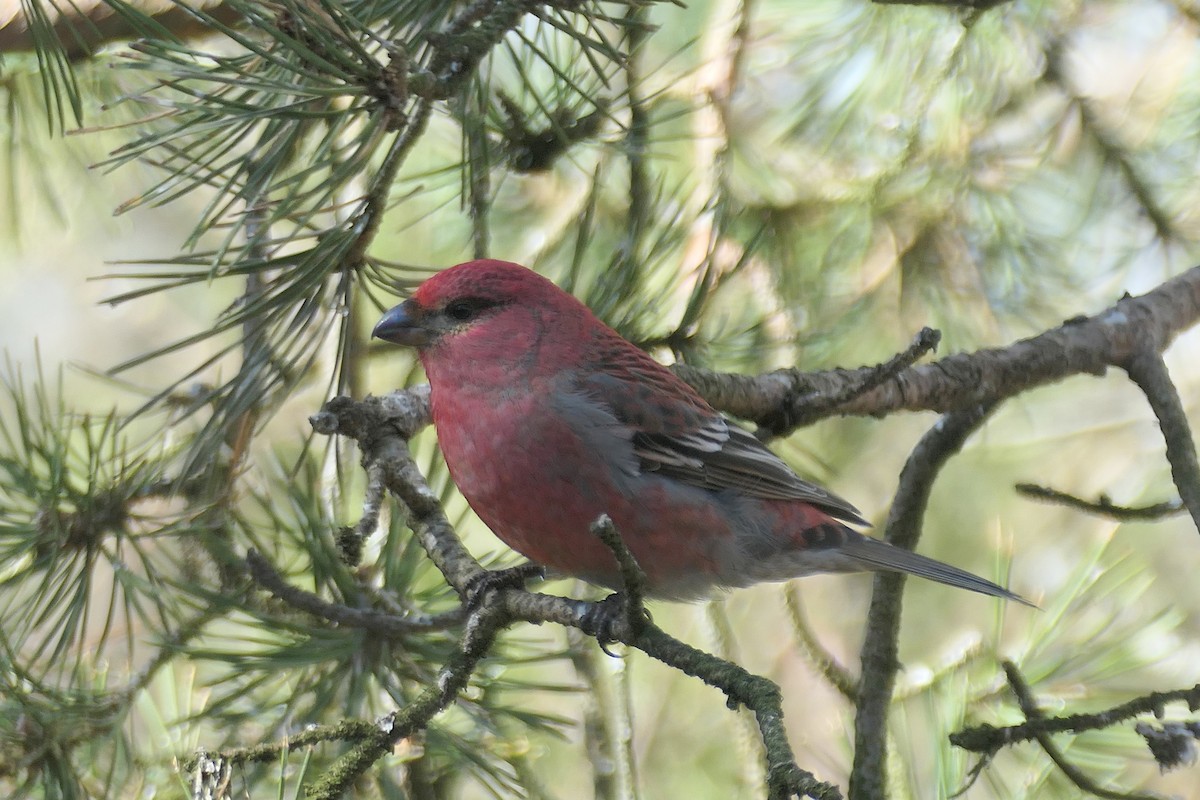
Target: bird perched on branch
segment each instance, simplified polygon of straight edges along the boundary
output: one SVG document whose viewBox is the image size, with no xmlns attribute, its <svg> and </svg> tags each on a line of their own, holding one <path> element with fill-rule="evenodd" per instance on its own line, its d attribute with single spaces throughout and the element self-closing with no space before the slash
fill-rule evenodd
<svg viewBox="0 0 1200 800">
<path fill-rule="evenodd" d="M 507 544 L 539 565 L 610 588 L 622 588 L 615 555 L 588 528 L 602 514 L 608 514 L 646 576 L 646 592 L 653 597 L 694 600 L 719 587 L 738 587 L 826 572 L 893 571 L 908 573 L 988 595 L 1025 601 L 998 585 L 947 564 L 890 545 L 847 527 L 866 524 L 853 505 L 799 476 L 754 436 L 722 416 L 681 379 L 596 318 L 583 303 L 526 267 L 502 261 L 480 259 L 447 269 L 426 280 L 409 299 L 387 312 L 374 329 L 374 337 L 416 348 L 430 382 L 433 424 L 452 477 L 478 516 Z"/>
</svg>

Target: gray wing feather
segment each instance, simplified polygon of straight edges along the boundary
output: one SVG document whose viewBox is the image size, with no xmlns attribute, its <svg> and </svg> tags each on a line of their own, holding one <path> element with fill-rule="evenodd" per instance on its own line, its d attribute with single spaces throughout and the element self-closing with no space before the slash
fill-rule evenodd
<svg viewBox="0 0 1200 800">
<path fill-rule="evenodd" d="M 641 460 L 643 469 L 672 477 L 680 481 L 712 490 L 730 489 L 746 495 L 766 499 L 803 501 L 824 510 L 836 519 L 862 525 L 869 525 L 854 506 L 836 495 L 813 483 L 801 479 L 790 467 L 749 432 L 716 415 L 708 420 L 703 427 L 685 436 L 667 436 L 634 432 L 633 451 Z"/>
<path fill-rule="evenodd" d="M 622 472 L 632 466 L 641 472 L 651 472 L 712 491 L 729 490 L 753 497 L 775 500 L 797 500 L 811 504 L 840 520 L 861 525 L 869 525 L 854 506 L 819 486 L 801 479 L 791 468 L 750 433 L 722 417 L 683 382 L 636 349 L 621 347 L 604 352 L 613 371 L 596 371 L 560 389 L 560 401 L 569 404 L 574 426 L 585 436 L 608 442 L 608 454 Z M 623 427 L 618 436 L 612 428 L 613 422 Z M 631 460 L 622 459 L 629 449 Z"/>
</svg>

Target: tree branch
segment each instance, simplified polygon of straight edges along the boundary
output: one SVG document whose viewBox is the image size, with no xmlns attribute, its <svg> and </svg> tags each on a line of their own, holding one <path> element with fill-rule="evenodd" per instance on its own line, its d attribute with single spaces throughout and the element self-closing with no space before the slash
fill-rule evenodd
<svg viewBox="0 0 1200 800">
<path fill-rule="evenodd" d="M 1146 346 L 1134 352 L 1125 365 L 1128 375 L 1145 394 L 1158 421 L 1165 440 L 1167 459 L 1182 502 L 1187 507 L 1196 527 L 1200 532 L 1200 467 L 1192 434 L 1180 397 L 1159 351 Z"/>
<path fill-rule="evenodd" d="M 1109 366 L 1124 366 L 1143 343 L 1150 342 L 1155 352 L 1162 352 L 1178 334 L 1200 321 L 1200 267 L 1194 267 L 1142 296 L 1123 298 L 1108 309 L 1091 317 L 1077 317 L 1052 330 L 1002 347 L 952 355 L 933 363 L 905 369 L 882 384 L 835 407 L 813 412 L 814 400 L 834 396 L 876 368 L 842 369 L 806 373 L 791 368 L 755 376 L 723 374 L 679 364 L 673 369 L 718 409 L 782 433 L 832 415 L 881 416 L 899 410 L 948 412 L 1003 399 L 1080 374 L 1103 375 Z"/>
<path fill-rule="evenodd" d="M 999 727 L 987 725 L 964 729 L 950 735 L 949 740 L 954 746 L 976 753 L 994 753 L 1002 747 L 1035 739 L 1039 734 L 1074 733 L 1103 729 L 1144 714 L 1152 714 L 1157 718 L 1163 718 L 1167 704 L 1178 702 L 1186 703 L 1190 712 L 1200 711 L 1200 683 L 1188 689 L 1149 693 L 1103 711 L 1049 718 L 1044 716 L 1018 725 Z"/>
<path fill-rule="evenodd" d="M 1123 521 L 1134 520 L 1156 520 L 1175 515 L 1185 510 L 1181 500 L 1176 499 L 1146 506 L 1123 506 L 1114 504 L 1108 495 L 1102 495 L 1093 502 L 1052 488 L 1026 483 L 1019 483 L 1014 488 L 1018 493 L 1028 497 L 1062 505 L 1079 510 Z"/>
<path fill-rule="evenodd" d="M 906 576 L 900 573 L 876 573 L 862 652 L 862 671 L 859 683 L 856 708 L 854 761 L 849 783 L 850 800 L 873 800 L 886 797 L 887 719 L 896 677 L 899 668 L 898 643 L 903 588 Z M 912 550 L 919 540 L 925 510 L 936 477 L 949 458 L 960 450 L 965 441 L 983 422 L 995 407 L 995 402 L 944 415 L 920 440 L 905 464 L 887 522 L 885 538 L 894 545 Z"/>
<path fill-rule="evenodd" d="M 386 611 L 352 607 L 329 602 L 316 595 L 289 584 L 269 561 L 255 550 L 249 550 L 246 557 L 249 574 L 256 583 L 292 607 L 342 626 L 360 628 L 385 637 L 396 637 L 450 628 L 461 624 L 467 616 L 461 608 L 441 614 L 414 614 L 402 616 Z"/>
<path fill-rule="evenodd" d="M 1001 746 L 1017 741 L 1036 739 L 1041 747 L 1068 779 L 1084 792 L 1113 800 L 1164 800 L 1160 795 L 1121 792 L 1101 787 L 1067 759 L 1050 737 L 1052 729 L 1079 731 L 1097 729 L 1146 710 L 1153 710 L 1158 714 L 1162 714 L 1162 705 L 1170 700 L 1187 698 L 1190 707 L 1194 709 L 1200 695 L 1200 684 L 1179 697 L 1168 697 L 1169 693 L 1156 693 L 1097 715 L 1078 715 L 1069 718 L 1047 719 L 1038 706 L 1032 691 L 1015 665 L 1009 661 L 1003 661 L 1003 667 L 1009 683 L 1028 722 L 1017 728 L 1025 728 L 1020 739 L 1012 738 L 1005 740 L 1005 731 L 1010 733 L 1016 729 L 990 729 L 991 733 L 1001 736 L 982 734 L 978 739 L 988 741 L 991 746 L 985 749 L 985 763 Z M 950 737 L 952 743 L 963 747 L 959 742 L 967 734 L 978 734 L 985 729 L 981 728 L 954 734 Z M 1073 720 L 1075 724 L 1069 727 L 1057 727 L 1067 720 Z"/>
<path fill-rule="evenodd" d="M 829 395 L 811 394 L 806 397 L 797 397 L 793 402 L 808 409 L 807 414 L 821 415 L 835 410 L 898 376 L 900 372 L 912 366 L 925 354 L 936 351 L 941 339 L 941 332 L 925 326 L 915 337 L 909 347 L 886 362 L 856 371 L 853 378 L 835 392 Z M 770 435 L 781 435 L 793 426 L 785 414 L 780 414 L 761 424 L 760 430 Z M 778 431 L 774 426 L 782 426 Z"/>
</svg>

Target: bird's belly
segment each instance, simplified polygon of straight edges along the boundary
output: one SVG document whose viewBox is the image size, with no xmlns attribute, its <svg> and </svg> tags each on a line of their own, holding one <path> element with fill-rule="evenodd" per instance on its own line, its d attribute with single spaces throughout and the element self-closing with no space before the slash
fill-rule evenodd
<svg viewBox="0 0 1200 800">
<path fill-rule="evenodd" d="M 733 538 L 727 520 L 714 494 L 652 475 L 620 476 L 569 427 L 527 403 L 514 403 L 458 425 L 438 427 L 440 444 L 455 482 L 477 514 L 502 541 L 536 563 L 612 588 L 619 588 L 619 574 L 613 554 L 590 532 L 590 525 L 602 514 L 608 514 L 646 575 L 651 595 L 685 598 L 701 595 L 717 582 L 722 562 L 732 557 Z M 483 417 L 498 413 L 507 423 L 488 425 Z"/>
</svg>

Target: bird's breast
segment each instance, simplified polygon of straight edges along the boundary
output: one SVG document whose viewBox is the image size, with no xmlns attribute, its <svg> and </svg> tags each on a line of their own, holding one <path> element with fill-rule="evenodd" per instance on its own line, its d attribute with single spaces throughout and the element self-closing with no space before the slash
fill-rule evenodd
<svg viewBox="0 0 1200 800">
<path fill-rule="evenodd" d="M 613 554 L 590 533 L 590 526 L 601 513 L 611 516 L 648 577 L 653 593 L 678 596 L 698 594 L 712 584 L 728 540 L 728 521 L 711 493 L 652 475 L 631 474 L 618 455 L 619 442 L 605 442 L 604 426 L 596 419 L 571 420 L 572 407 L 550 393 L 512 393 L 488 395 L 464 392 L 438 392 L 435 386 L 431 401 L 439 442 L 454 481 L 477 514 L 502 541 L 531 560 L 567 574 L 614 588 L 620 583 Z"/>
</svg>

